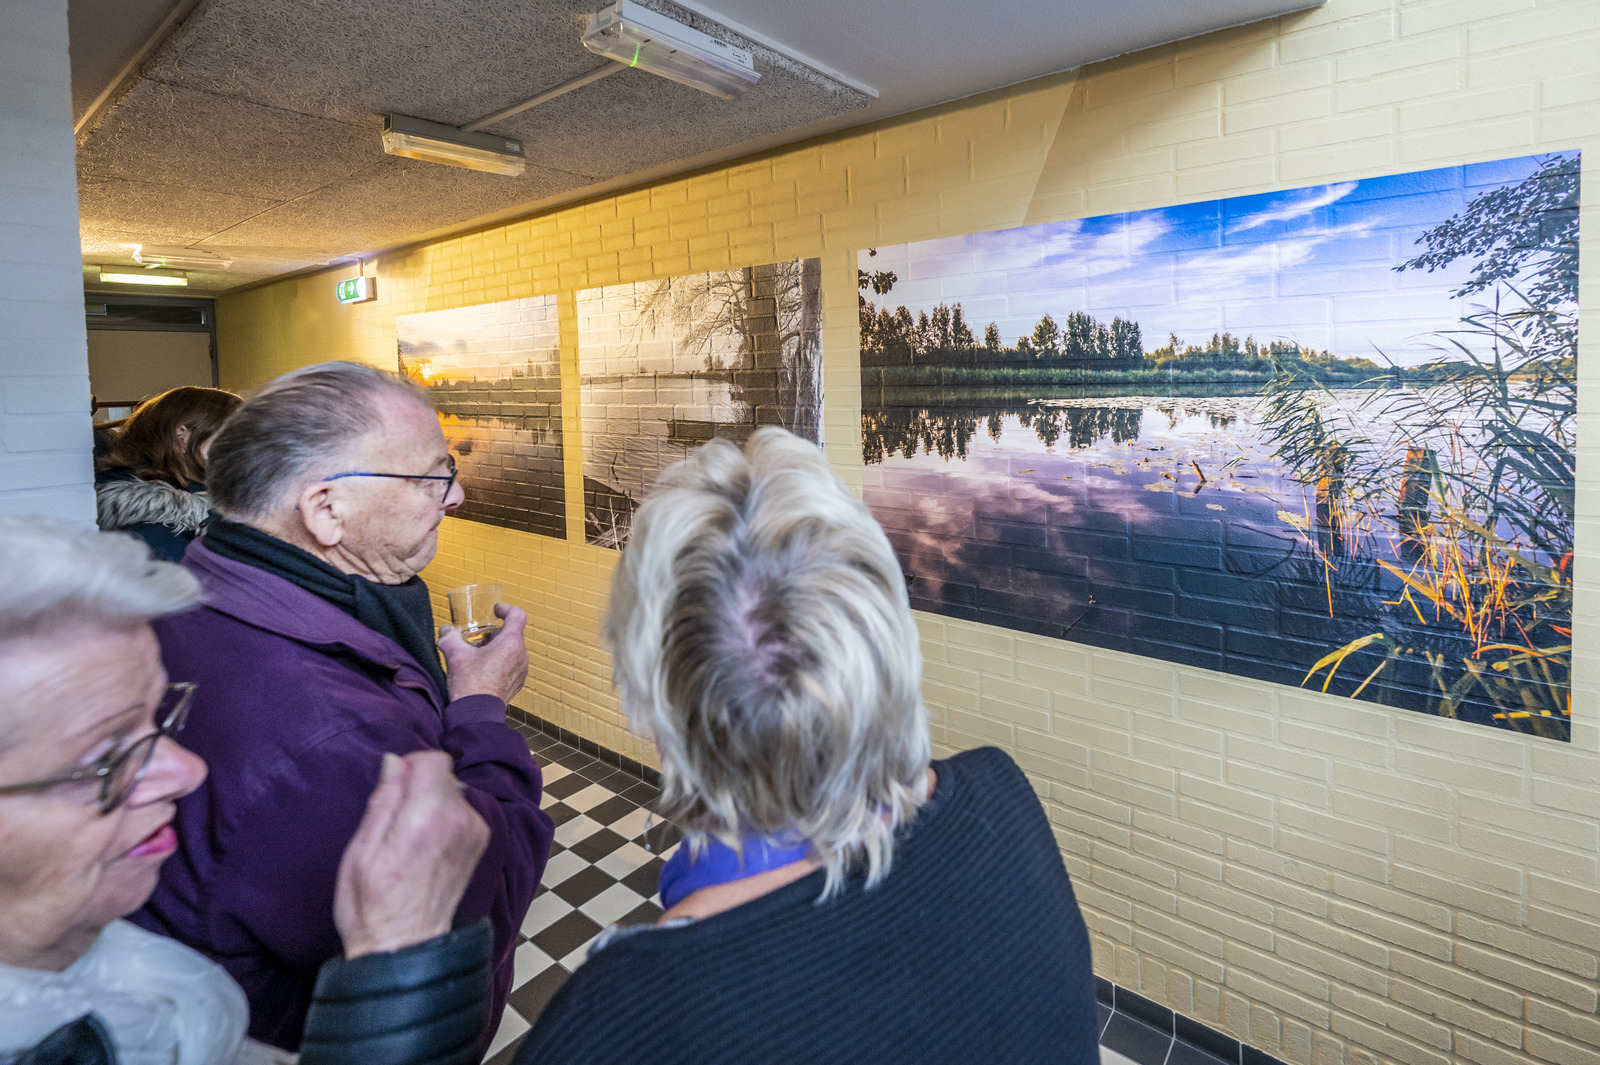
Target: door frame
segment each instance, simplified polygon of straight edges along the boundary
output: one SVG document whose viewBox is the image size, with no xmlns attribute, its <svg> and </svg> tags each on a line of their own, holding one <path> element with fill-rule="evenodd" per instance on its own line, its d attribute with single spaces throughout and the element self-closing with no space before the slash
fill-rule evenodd
<svg viewBox="0 0 1600 1065">
<path fill-rule="evenodd" d="M 218 387 L 219 377 L 216 321 L 214 299 L 202 297 L 185 297 L 137 293 L 109 292 L 85 292 L 85 322 L 87 330 L 171 332 L 207 332 L 212 387 Z M 101 316 L 106 312 L 94 313 L 89 309 L 97 305 L 105 307 L 126 306 L 189 307 L 201 310 L 201 323 L 167 323 L 110 321 Z"/>
</svg>

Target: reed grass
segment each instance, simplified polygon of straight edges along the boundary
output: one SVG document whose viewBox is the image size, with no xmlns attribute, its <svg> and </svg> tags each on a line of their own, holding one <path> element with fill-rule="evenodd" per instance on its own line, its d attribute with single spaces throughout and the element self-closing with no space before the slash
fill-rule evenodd
<svg viewBox="0 0 1600 1065">
<path fill-rule="evenodd" d="M 1574 375 L 1576 337 L 1574 317 L 1521 302 L 1515 309 L 1492 308 L 1463 320 L 1463 328 L 1440 339 L 1457 358 L 1434 387 L 1376 392 L 1354 406 L 1336 404 L 1332 392 L 1288 370 L 1263 389 L 1261 415 L 1278 442 L 1277 455 L 1298 481 L 1317 486 L 1316 534 L 1306 537 L 1327 592 L 1330 616 L 1343 594 L 1385 589 L 1381 624 L 1313 662 L 1303 682 L 1336 691 L 1363 677 L 1347 694 L 1381 698 L 1386 672 L 1425 676 L 1430 711 L 1444 717 L 1476 716 L 1473 708 L 1486 706 L 1496 725 L 1558 739 L 1569 735 L 1576 386 Z"/>
</svg>

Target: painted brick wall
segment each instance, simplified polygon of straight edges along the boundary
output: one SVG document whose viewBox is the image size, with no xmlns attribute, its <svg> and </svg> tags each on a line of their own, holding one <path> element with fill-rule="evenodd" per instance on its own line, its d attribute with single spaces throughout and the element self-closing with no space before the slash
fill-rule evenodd
<svg viewBox="0 0 1600 1065">
<path fill-rule="evenodd" d="M 0 512 L 49 514 L 81 522 L 94 521 L 87 361 L 71 109 L 66 0 L 0 0 L 0 193 L 0 266 L 7 278 L 0 290 Z"/>
<path fill-rule="evenodd" d="M 936 617 L 922 616 L 928 704 L 942 749 L 998 744 L 1026 767 L 1050 815 L 1091 926 L 1101 974 L 1298 1065 L 1369 1062 L 1600 1065 L 1600 719 L 1596 591 L 1600 421 L 1595 411 L 1597 272 L 1583 278 L 1578 631 L 1571 745 L 1521 737 Z M 644 189 L 381 258 L 382 300 L 352 309 L 334 305 L 332 273 L 271 285 L 219 303 L 222 384 L 240 389 L 315 358 L 361 358 L 392 366 L 395 315 L 554 292 L 561 314 L 568 500 L 582 492 L 574 293 L 593 286 L 808 256 L 823 259 L 828 454 L 843 477 L 861 483 L 854 256 L 857 248 L 1558 149 L 1600 150 L 1600 3 L 1535 0 L 1332 0 L 1322 9 L 1142 53 Z M 614 554 L 582 544 L 581 509 L 568 507 L 568 542 L 450 521 L 430 577 L 439 588 L 491 574 L 531 610 L 534 669 L 520 705 L 638 759 L 652 760 L 620 719 L 596 636 Z M 1600 224 L 1585 207 L 1584 263 L 1600 251 Z"/>
</svg>

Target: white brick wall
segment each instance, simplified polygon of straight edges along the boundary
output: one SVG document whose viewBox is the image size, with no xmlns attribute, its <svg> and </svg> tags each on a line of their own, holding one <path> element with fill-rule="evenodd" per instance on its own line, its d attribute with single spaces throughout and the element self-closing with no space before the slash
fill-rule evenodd
<svg viewBox="0 0 1600 1065">
<path fill-rule="evenodd" d="M 0 169 L 0 313 L 0 512 L 49 514 L 80 522 L 94 521 L 86 338 L 84 322 L 68 52 L 67 0 L 0 0 Z"/>
</svg>

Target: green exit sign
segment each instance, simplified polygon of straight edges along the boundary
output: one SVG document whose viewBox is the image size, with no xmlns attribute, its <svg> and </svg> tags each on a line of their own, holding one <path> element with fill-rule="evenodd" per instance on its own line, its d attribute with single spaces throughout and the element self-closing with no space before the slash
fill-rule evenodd
<svg viewBox="0 0 1600 1065">
<path fill-rule="evenodd" d="M 336 294 L 338 301 L 342 304 L 351 304 L 369 301 L 376 298 L 375 278 L 363 276 L 341 280 L 337 283 Z"/>
</svg>

